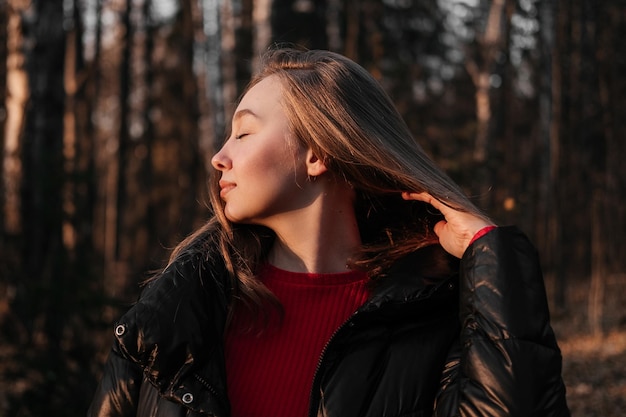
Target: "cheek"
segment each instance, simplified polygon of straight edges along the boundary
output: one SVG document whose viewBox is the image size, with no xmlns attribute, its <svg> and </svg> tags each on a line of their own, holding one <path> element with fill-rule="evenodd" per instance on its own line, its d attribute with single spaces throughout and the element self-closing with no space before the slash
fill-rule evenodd
<svg viewBox="0 0 626 417">
<path fill-rule="evenodd" d="M 253 176 L 250 183 L 254 188 L 249 191 L 258 195 L 268 204 L 272 201 L 282 204 L 288 203 L 289 199 L 297 199 L 302 190 L 306 180 L 306 167 L 300 154 L 291 149 L 281 149 L 275 152 L 268 152 L 261 158 L 255 161 L 254 168 L 249 171 L 249 175 Z"/>
<path fill-rule="evenodd" d="M 254 161 L 250 161 L 254 166 L 254 171 L 258 172 L 260 171 L 276 177 L 285 177 L 293 182 L 297 178 L 299 173 L 306 170 L 303 157 L 304 153 L 299 150 L 292 147 L 281 146 L 270 149 L 269 148 L 258 154 Z"/>
</svg>

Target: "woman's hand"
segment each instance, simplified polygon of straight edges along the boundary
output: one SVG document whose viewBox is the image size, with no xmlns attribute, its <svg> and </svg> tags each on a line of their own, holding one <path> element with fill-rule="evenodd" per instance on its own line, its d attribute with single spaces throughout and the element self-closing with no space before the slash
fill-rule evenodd
<svg viewBox="0 0 626 417">
<path fill-rule="evenodd" d="M 456 210 L 444 204 L 428 193 L 424 192 L 419 193 L 403 192 L 401 197 L 406 200 L 416 200 L 425 202 L 431 205 L 442 213 L 444 220 L 439 221 L 434 227 L 434 232 L 438 237 L 441 245 L 446 251 L 457 258 L 461 258 L 476 233 L 485 227 L 495 225 L 474 214 Z"/>
</svg>

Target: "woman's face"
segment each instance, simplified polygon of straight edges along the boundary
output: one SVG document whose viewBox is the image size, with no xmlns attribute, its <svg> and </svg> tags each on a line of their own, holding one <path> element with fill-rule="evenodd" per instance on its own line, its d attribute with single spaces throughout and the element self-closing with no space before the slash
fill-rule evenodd
<svg viewBox="0 0 626 417">
<path fill-rule="evenodd" d="M 282 107 L 281 101 L 282 89 L 279 79 L 274 75 L 262 80 L 248 91 L 242 99 L 233 116 L 231 135 L 221 149 L 212 159 L 212 164 L 221 173 L 220 182 L 220 196 L 225 203 L 225 216 L 234 223 L 260 224 L 272 228 L 282 215 L 306 206 L 311 200 L 302 185 L 306 182 L 307 173 L 305 162 L 307 150 L 289 135 L 288 121 Z"/>
</svg>

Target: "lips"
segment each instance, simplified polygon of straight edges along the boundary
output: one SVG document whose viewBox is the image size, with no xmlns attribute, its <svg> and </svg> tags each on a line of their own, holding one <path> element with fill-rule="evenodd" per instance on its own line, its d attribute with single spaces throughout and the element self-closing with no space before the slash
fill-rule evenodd
<svg viewBox="0 0 626 417">
<path fill-rule="evenodd" d="M 223 200 L 224 199 L 227 193 L 234 188 L 235 188 L 236 184 L 234 183 L 223 180 L 219 180 L 219 185 L 221 190 L 220 192 L 220 196 Z"/>
</svg>

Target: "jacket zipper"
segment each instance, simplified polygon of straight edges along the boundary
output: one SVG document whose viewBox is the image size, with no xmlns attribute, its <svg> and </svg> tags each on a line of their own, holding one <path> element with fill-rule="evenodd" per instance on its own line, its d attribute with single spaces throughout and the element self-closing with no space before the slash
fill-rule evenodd
<svg viewBox="0 0 626 417">
<path fill-rule="evenodd" d="M 206 380 L 196 373 L 193 373 L 194 378 L 200 382 L 213 396 L 217 398 L 221 398 L 221 397 L 215 389 Z"/>
<path fill-rule="evenodd" d="M 337 334 L 350 324 L 353 324 L 353 320 L 355 316 L 360 315 L 359 310 L 358 310 L 349 317 L 349 318 L 336 329 L 325 344 L 318 360 L 314 375 L 310 394 L 309 399 L 309 417 L 313 417 L 317 415 L 317 411 L 313 409 L 315 392 L 317 383 L 319 378 L 319 373 L 322 367 L 323 362 L 329 346 L 335 338 Z"/>
<path fill-rule="evenodd" d="M 363 311 L 363 308 L 370 302 L 366 302 L 363 306 L 356 311 L 343 323 L 333 332 L 331 336 L 325 344 L 320 355 L 315 371 L 309 399 L 309 417 L 317 417 L 317 410 L 313 410 L 314 401 L 314 397 L 319 394 L 315 394 L 316 385 L 318 385 L 319 373 L 322 367 L 328 348 L 335 338 L 337 334 L 350 324 L 354 324 L 355 317 L 364 314 L 372 313 L 373 310 Z M 449 281 L 445 280 L 437 286 L 430 292 L 426 298 L 429 298 Z M 420 301 L 420 296 L 415 299 L 410 301 L 411 302 Z M 379 307 L 374 310 L 375 312 L 381 308 Z M 321 395 L 318 402 L 318 404 L 321 400 Z"/>
<path fill-rule="evenodd" d="M 216 390 L 203 378 L 196 373 L 193 373 L 194 377 L 201 383 L 211 392 L 211 394 L 218 398 L 220 397 Z"/>
</svg>

